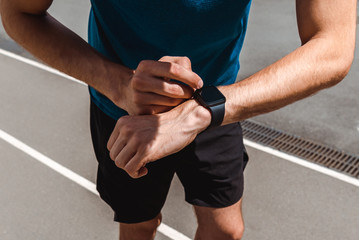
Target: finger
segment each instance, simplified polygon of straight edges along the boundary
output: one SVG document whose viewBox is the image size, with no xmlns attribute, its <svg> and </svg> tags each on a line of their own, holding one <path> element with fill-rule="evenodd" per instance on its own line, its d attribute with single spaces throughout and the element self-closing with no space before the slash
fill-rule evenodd
<svg viewBox="0 0 359 240">
<path fill-rule="evenodd" d="M 148 169 L 145 167 L 141 167 L 137 174 L 138 174 L 137 177 L 139 178 L 144 176 L 148 174 Z"/>
<path fill-rule="evenodd" d="M 173 62 L 178 64 L 184 67 L 189 70 L 192 70 L 191 66 L 191 62 L 189 58 L 187 57 L 170 56 L 165 56 L 160 59 L 159 60 L 159 61 L 164 62 Z"/>
<path fill-rule="evenodd" d="M 152 92 L 161 95 L 173 98 L 180 98 L 187 99 L 192 97 L 193 93 L 193 89 L 190 87 L 186 85 L 177 82 L 171 81 L 161 78 L 145 76 L 139 76 L 133 79 L 132 84 L 133 88 L 139 91 L 146 92 Z"/>
<path fill-rule="evenodd" d="M 150 105 L 169 106 L 176 106 L 183 102 L 184 100 L 185 99 L 176 98 L 172 98 L 152 93 L 142 92 L 138 92 L 134 97 L 134 103 L 140 105 Z"/>
<path fill-rule="evenodd" d="M 110 151 L 112 147 L 116 140 L 119 133 L 116 132 L 118 131 L 113 130 L 107 143 L 107 149 Z"/>
<path fill-rule="evenodd" d="M 122 149 L 121 150 L 117 156 L 116 155 L 115 162 L 116 166 L 125 170 L 126 170 L 125 167 L 128 162 L 135 156 L 136 152 L 131 146 L 132 145 L 127 145 Z"/>
<path fill-rule="evenodd" d="M 126 143 L 124 139 L 120 137 L 118 137 L 113 145 L 110 150 L 110 153 L 109 154 L 111 159 L 115 161 L 116 158 L 122 150 L 126 145 Z"/>
<path fill-rule="evenodd" d="M 141 154 L 138 153 L 132 157 L 130 161 L 128 161 L 124 168 L 125 171 L 133 178 L 138 178 L 143 176 L 147 174 L 148 172 L 148 170 L 143 162 L 143 158 Z"/>
<path fill-rule="evenodd" d="M 119 130 L 120 126 L 119 122 L 121 118 L 117 121 L 117 122 L 113 130 L 107 143 L 107 149 L 110 151 L 113 145 L 117 139 L 119 135 L 120 131 Z"/>
<path fill-rule="evenodd" d="M 144 72 L 152 74 L 154 76 L 167 78 L 177 80 L 186 84 L 193 88 L 200 88 L 203 86 L 203 82 L 201 78 L 195 73 L 176 63 L 170 62 L 164 62 L 145 60 L 146 61 L 141 61 L 136 70 L 136 72 Z"/>
</svg>

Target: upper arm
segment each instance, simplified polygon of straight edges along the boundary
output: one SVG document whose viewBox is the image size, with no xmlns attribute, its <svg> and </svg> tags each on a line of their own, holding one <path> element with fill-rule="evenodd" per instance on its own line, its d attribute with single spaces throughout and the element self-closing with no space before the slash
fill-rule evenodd
<svg viewBox="0 0 359 240">
<path fill-rule="evenodd" d="M 351 44 L 354 48 L 356 23 L 356 8 L 357 0 L 296 0 L 297 19 L 299 32 L 303 44 L 315 37 L 329 37 Z"/>
<path fill-rule="evenodd" d="M 45 13 L 47 10 L 51 5 L 53 0 L 30 0 L 32 1 L 26 0 L 0 0 L 0 5 L 1 3 L 0 9 L 2 13 L 2 14 L 8 11 L 14 11 L 24 13 L 39 15 Z"/>
</svg>

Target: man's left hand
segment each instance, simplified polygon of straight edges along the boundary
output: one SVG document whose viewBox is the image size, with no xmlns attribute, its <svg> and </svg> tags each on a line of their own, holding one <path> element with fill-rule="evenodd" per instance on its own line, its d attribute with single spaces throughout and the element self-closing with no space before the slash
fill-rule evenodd
<svg viewBox="0 0 359 240">
<path fill-rule="evenodd" d="M 192 99 L 187 101 L 168 112 L 153 115 L 127 116 L 121 117 L 117 122 L 108 142 L 107 147 L 110 152 L 110 157 L 118 167 L 123 169 L 133 178 L 138 178 L 146 175 L 149 170 L 145 167 L 147 163 L 152 162 L 179 151 L 192 142 L 199 132 L 203 131 L 210 124 L 211 118 L 210 112 Z"/>
</svg>

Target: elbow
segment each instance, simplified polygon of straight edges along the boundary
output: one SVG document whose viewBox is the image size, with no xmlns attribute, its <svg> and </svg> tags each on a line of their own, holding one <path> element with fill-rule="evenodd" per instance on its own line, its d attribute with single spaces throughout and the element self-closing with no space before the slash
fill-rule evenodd
<svg viewBox="0 0 359 240">
<path fill-rule="evenodd" d="M 355 49 L 351 50 L 344 51 L 340 54 L 339 55 L 335 61 L 335 66 L 333 70 L 334 70 L 332 77 L 331 84 L 329 85 L 335 85 L 339 83 L 346 77 L 350 70 L 353 62 L 354 60 L 354 50 Z"/>
<path fill-rule="evenodd" d="M 20 13 L 34 15 L 44 15 L 53 2 L 53 0 L 39 0 L 35 1 L 19 0 L 0 0 L 0 14 L 3 15 L 7 15 L 5 14 L 9 12 L 16 13 Z"/>
<path fill-rule="evenodd" d="M 309 41 L 305 42 L 303 46 L 312 46 L 312 54 L 316 56 L 316 61 L 320 67 L 319 68 L 317 73 L 322 76 L 320 78 L 321 80 L 319 84 L 323 86 L 324 88 L 333 86 L 339 83 L 346 77 L 350 70 L 354 60 L 355 44 L 356 37 L 355 32 L 355 27 L 339 35 L 337 32 L 324 33 L 318 34 L 312 37 Z"/>
<path fill-rule="evenodd" d="M 349 50 L 348 50 L 347 54 L 343 57 L 342 64 L 342 76 L 343 78 L 348 74 L 350 70 L 354 60 L 355 44 L 354 42 L 354 46 Z"/>
<path fill-rule="evenodd" d="M 12 34 L 15 27 L 13 26 L 14 20 L 14 16 L 16 16 L 14 13 L 13 9 L 10 7 L 8 5 L 7 1 L 3 0 L 0 0 L 0 15 L 3 27 L 6 33 L 7 33 L 11 38 L 13 34 Z"/>
<path fill-rule="evenodd" d="M 9 34 L 9 28 L 8 23 L 10 22 L 11 24 L 11 21 L 9 20 L 11 12 L 11 9 L 7 8 L 9 7 L 6 1 L 4 0 L 0 0 L 0 15 L 3 27 L 7 34 Z"/>
<path fill-rule="evenodd" d="M 333 86 L 339 83 L 346 77 L 350 70 L 354 59 L 355 40 L 351 44 L 341 45 L 337 44 L 333 45 L 328 49 L 330 49 L 327 53 L 325 58 L 327 59 L 326 64 L 327 73 L 329 74 L 327 78 L 328 79 L 326 84 L 328 88 L 329 87 Z"/>
<path fill-rule="evenodd" d="M 19 31 L 18 30 L 23 28 L 23 24 L 20 22 L 26 21 L 26 17 L 30 15 L 35 16 L 41 16 L 46 14 L 47 9 L 51 6 L 52 0 L 39 0 L 35 1 L 19 0 L 0 0 L 0 15 L 2 22 L 4 28 L 8 35 L 13 38 L 15 33 Z"/>
</svg>

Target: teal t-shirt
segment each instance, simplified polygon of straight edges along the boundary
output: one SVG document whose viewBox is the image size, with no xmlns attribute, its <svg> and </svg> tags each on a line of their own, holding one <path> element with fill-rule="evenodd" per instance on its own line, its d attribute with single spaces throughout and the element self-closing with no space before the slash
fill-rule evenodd
<svg viewBox="0 0 359 240">
<path fill-rule="evenodd" d="M 91 0 L 92 6 L 89 21 L 88 41 L 93 47 L 113 61 L 121 63 L 134 70 L 141 60 L 157 60 L 164 56 L 187 56 L 191 60 L 192 68 L 203 80 L 205 85 L 225 85 L 234 83 L 239 69 L 239 56 L 244 40 L 251 0 Z M 98 107 L 115 120 L 128 113 L 119 108 L 108 99 L 94 89 L 89 87 L 91 98 Z"/>
</svg>

